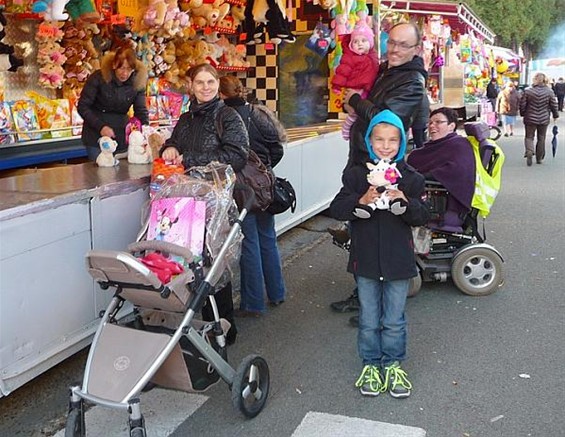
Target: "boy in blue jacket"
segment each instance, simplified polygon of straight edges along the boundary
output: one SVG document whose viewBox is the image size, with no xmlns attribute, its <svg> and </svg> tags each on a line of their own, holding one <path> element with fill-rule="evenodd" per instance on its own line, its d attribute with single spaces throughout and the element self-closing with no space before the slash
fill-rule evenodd
<svg viewBox="0 0 565 437">
<path fill-rule="evenodd" d="M 424 177 L 413 168 L 404 162 L 406 139 L 402 122 L 391 110 L 383 110 L 371 120 L 365 138 L 365 142 L 371 161 L 389 160 L 394 163 L 401 176 L 397 189 L 388 189 L 386 193 L 390 200 L 390 210 L 369 208 L 381 195 L 378 188 L 370 185 L 367 180 L 368 171 L 367 166 L 359 163 L 346 170 L 341 178 L 343 186 L 330 205 L 331 216 L 339 220 L 351 222 L 351 240 L 350 255 L 347 270 L 356 276 L 360 305 L 358 337 L 358 349 L 364 369 L 355 384 L 363 395 L 374 396 L 387 391 L 395 398 L 406 398 L 411 394 L 412 385 L 400 364 L 406 359 L 406 331 L 405 308 L 410 278 L 417 275 L 411 227 L 425 224 L 430 218 L 424 199 Z"/>
</svg>

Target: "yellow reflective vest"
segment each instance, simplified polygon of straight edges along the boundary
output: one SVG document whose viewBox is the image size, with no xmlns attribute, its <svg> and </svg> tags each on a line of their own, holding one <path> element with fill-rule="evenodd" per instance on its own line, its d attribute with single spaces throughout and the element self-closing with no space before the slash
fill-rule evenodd
<svg viewBox="0 0 565 437">
<path fill-rule="evenodd" d="M 472 200 L 472 207 L 479 210 L 479 215 L 484 218 L 488 216 L 500 189 L 501 183 L 501 172 L 505 157 L 501 148 L 492 141 L 488 140 L 495 148 L 494 153 L 497 157 L 491 174 L 483 167 L 480 152 L 480 146 L 478 140 L 473 137 L 467 137 L 472 147 L 475 158 L 476 168 L 475 190 Z"/>
</svg>

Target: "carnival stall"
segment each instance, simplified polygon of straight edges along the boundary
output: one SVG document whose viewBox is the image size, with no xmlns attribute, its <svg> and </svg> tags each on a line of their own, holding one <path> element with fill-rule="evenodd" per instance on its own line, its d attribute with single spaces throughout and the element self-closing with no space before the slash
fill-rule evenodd
<svg viewBox="0 0 565 437">
<path fill-rule="evenodd" d="M 416 20 L 421 26 L 423 37 L 424 59 L 429 72 L 428 91 L 432 104 L 440 104 L 452 107 L 462 107 L 464 103 L 464 66 L 470 63 L 481 64 L 486 55 L 481 48 L 487 43 L 493 43 L 495 34 L 464 2 L 437 1 L 403 1 L 381 0 L 381 22 L 397 21 L 399 18 Z"/>
<path fill-rule="evenodd" d="M 276 232 L 284 232 L 325 209 L 339 188 L 341 172 L 347 159 L 348 145 L 342 138 L 336 123 L 325 123 L 327 111 L 311 114 L 312 102 L 324 101 L 323 92 L 307 100 L 303 109 L 309 117 L 294 113 L 297 104 L 279 105 L 278 75 L 285 76 L 287 88 L 292 95 L 307 95 L 313 68 L 293 32 L 300 31 L 303 43 L 325 10 L 318 5 L 299 3 L 290 8 L 256 0 L 246 6 L 252 25 L 244 33 L 239 21 L 246 10 L 243 3 L 201 2 L 203 18 L 192 9 L 198 2 L 153 1 L 149 4 L 133 1 L 92 4 L 85 19 L 66 19 L 53 10 L 53 0 L 43 10 L 32 10 L 33 2 L 15 10 L 13 3 L 5 5 L 5 44 L 10 44 L 15 51 L 5 59 L 14 63 L 0 74 L 3 87 L 2 100 L 4 129 L 0 134 L 5 141 L 0 147 L 0 164 L 5 169 L 48 163 L 49 168 L 18 168 L 0 178 L 0 239 L 2 243 L 0 256 L 0 397 L 5 396 L 90 343 L 106 301 L 84 268 L 84 255 L 88 249 L 123 249 L 135 239 L 140 227 L 141 211 L 148 198 L 151 164 L 132 164 L 123 158 L 115 167 L 98 167 L 91 162 L 60 165 L 71 156 L 81 157 L 86 153 L 79 137 L 81 122 L 74 109 L 77 97 L 87 76 L 96 69 L 101 56 L 117 42 L 127 40 L 135 43 L 140 57 L 153 72 L 146 96 L 152 113 L 151 125 L 165 130 L 173 126 L 179 113 L 186 110 L 186 89 L 183 76 L 188 66 L 204 61 L 213 63 L 225 74 L 239 74 L 253 95 L 279 113 L 293 115 L 287 124 L 289 139 L 283 159 L 274 171 L 292 182 L 297 194 L 296 209 L 276 216 Z M 311 6 L 314 18 L 298 19 Z M 292 62 L 278 63 L 282 53 Z M 36 266 L 32 275 L 25 266 Z M 174 13 L 173 27 L 168 12 Z"/>
</svg>

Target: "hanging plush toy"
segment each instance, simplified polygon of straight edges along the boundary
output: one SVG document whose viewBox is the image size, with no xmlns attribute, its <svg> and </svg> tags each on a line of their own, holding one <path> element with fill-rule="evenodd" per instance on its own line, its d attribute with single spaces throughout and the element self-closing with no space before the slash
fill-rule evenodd
<svg viewBox="0 0 565 437">
<path fill-rule="evenodd" d="M 42 15 L 43 19 L 46 21 L 66 21 L 69 16 L 67 13 L 64 13 L 65 6 L 69 0 L 38 0 L 33 3 L 32 8 L 32 12 Z"/>
<path fill-rule="evenodd" d="M 19 67 L 23 66 L 24 62 L 12 54 L 0 54 L 0 71 L 4 71 L 15 72 Z"/>
<path fill-rule="evenodd" d="M 296 37 L 292 34 L 286 13 L 286 9 L 282 0 L 248 0 L 245 11 L 244 31 L 246 34 L 246 44 L 250 45 L 264 42 L 264 34 L 266 29 L 271 43 L 279 44 L 283 41 L 293 43 L 296 41 Z"/>
<path fill-rule="evenodd" d="M 73 21 L 80 21 L 90 23 L 97 23 L 101 21 L 101 13 L 97 10 L 95 5 L 92 0 L 69 0 L 66 6 L 66 8 L 70 16 Z M 110 10 L 110 15 L 112 13 Z"/>
<path fill-rule="evenodd" d="M 1 42 L 6 34 L 4 27 L 8 23 L 2 12 L 0 10 L 0 71 L 5 71 L 14 72 L 20 67 L 24 65 L 23 60 L 19 58 L 14 55 L 14 47 L 8 44 Z"/>
</svg>

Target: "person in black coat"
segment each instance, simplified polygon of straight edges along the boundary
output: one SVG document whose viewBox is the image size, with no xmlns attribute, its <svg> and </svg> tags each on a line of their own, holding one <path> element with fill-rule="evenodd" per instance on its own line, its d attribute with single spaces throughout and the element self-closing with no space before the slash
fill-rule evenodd
<svg viewBox="0 0 565 437">
<path fill-rule="evenodd" d="M 427 99 L 425 86 L 427 74 L 422 58 L 418 55 L 421 44 L 421 35 L 417 26 L 412 23 L 399 23 L 391 28 L 387 42 L 387 61 L 379 65 L 379 74 L 366 100 L 353 90 L 346 91 L 343 100 L 345 110 L 349 113 L 354 112 L 358 117 L 350 131 L 349 156 L 344 171 L 356 164 L 363 164 L 369 159 L 364 138 L 370 120 L 381 111 L 388 109 L 394 112 L 402 121 L 405 133 L 411 127 L 418 116 L 417 126 L 423 119 L 424 99 Z M 358 309 L 356 288 L 350 297 L 345 300 L 331 303 L 331 308 L 338 312 Z M 343 229 L 328 229 L 336 240 L 347 240 L 347 231 Z M 356 325 L 356 315 L 349 321 Z"/>
<path fill-rule="evenodd" d="M 358 349 L 364 368 L 356 384 L 363 395 L 374 396 L 387 390 L 395 398 L 409 397 L 412 386 L 400 364 L 406 357 L 406 323 L 404 314 L 410 279 L 418 274 L 414 254 L 411 226 L 421 226 L 430 219 L 427 207 L 422 198 L 424 191 L 424 177 L 404 161 L 406 138 L 402 121 L 391 111 L 383 110 L 371 120 L 366 135 L 366 146 L 370 160 L 376 163 L 383 160 L 394 163 L 401 176 L 396 189 L 386 189 L 390 202 L 390 209 L 376 209 L 367 216 L 367 208 L 383 195 L 379 188 L 370 185 L 367 178 L 368 170 L 366 163 L 354 165 L 344 171 L 342 178 L 342 187 L 330 205 L 330 214 L 338 220 L 350 220 L 351 244 L 347 270 L 356 276 L 360 306 L 358 342 Z"/>
<path fill-rule="evenodd" d="M 182 163 L 186 169 L 196 166 L 204 166 L 213 161 L 231 165 L 236 172 L 242 169 L 247 162 L 249 143 L 247 131 L 242 119 L 235 109 L 225 105 L 219 96 L 219 75 L 216 69 L 208 63 L 193 66 L 189 71 L 191 81 L 192 95 L 189 112 L 182 114 L 177 123 L 170 138 L 166 141 L 161 150 L 162 159 L 176 163 Z M 237 330 L 235 324 L 232 293 L 232 286 L 230 282 L 215 294 L 220 316 L 229 321 L 232 326 L 225 337 L 229 345 L 235 341 Z M 213 313 L 210 305 L 206 304 L 203 308 L 202 312 L 204 320 L 213 320 Z"/>
<path fill-rule="evenodd" d="M 487 98 L 490 102 L 494 111 L 496 111 L 496 101 L 498 96 L 499 90 L 496 79 L 492 78 L 487 86 L 486 91 L 486 96 Z"/>
<path fill-rule="evenodd" d="M 387 43 L 387 61 L 381 64 L 377 78 L 366 100 L 353 90 L 348 90 L 344 97 L 344 105 L 347 112 L 353 111 L 357 114 L 358 118 L 351 128 L 349 156 L 346 168 L 355 163 L 365 162 L 367 158 L 367 151 L 364 144 L 364 137 L 369 121 L 380 111 L 387 109 L 391 110 L 402 120 L 405 132 L 411 127 L 426 95 L 425 85 L 427 77 L 427 73 L 422 58 L 417 55 L 420 49 L 421 37 L 418 27 L 411 23 L 402 23 L 394 26 L 390 31 Z"/>
<path fill-rule="evenodd" d="M 559 117 L 557 101 L 555 95 L 548 84 L 548 79 L 546 75 L 542 73 L 537 73 L 533 78 L 532 86 L 526 89 L 520 101 L 520 114 L 523 118 L 523 122 L 525 126 L 525 155 L 527 166 L 532 166 L 532 158 L 535 154 L 537 164 L 541 164 L 545 156 L 545 143 L 547 131 L 551 115 L 553 116 L 554 121 Z M 534 145 L 534 137 L 538 137 L 537 138 Z"/>
<path fill-rule="evenodd" d="M 148 77 L 146 68 L 136 57 L 134 51 L 126 45 L 105 55 L 101 64 L 101 69 L 96 71 L 88 78 L 82 91 L 77 105 L 77 109 L 84 122 L 82 130 L 82 142 L 86 146 L 89 159 L 95 161 L 100 152 L 98 140 L 101 136 L 107 136 L 116 140 L 118 144 L 116 154 L 127 152 L 127 144 L 125 136 L 125 128 L 129 118 L 127 113 L 133 104 L 134 116 L 138 118 L 143 125 L 149 125 L 149 117 L 146 105 L 146 86 Z"/>
<path fill-rule="evenodd" d="M 249 211 L 242 224 L 243 238 L 240 261 L 240 292 L 241 296 L 240 307 L 235 314 L 244 317 L 250 316 L 257 317 L 262 315 L 266 311 L 265 298 L 265 293 L 270 306 L 277 306 L 284 302 L 286 293 L 280 256 L 277 244 L 274 216 L 267 211 Z M 244 89 L 239 79 L 234 76 L 222 76 L 220 80 L 220 94 L 226 104 L 238 111 L 246 126 L 249 134 L 250 147 L 267 167 L 275 167 L 283 157 L 284 150 L 283 145 L 280 141 L 281 135 L 287 136 L 285 132 L 279 132 L 279 123 L 275 124 L 267 114 L 268 109 L 260 110 L 258 106 L 247 103 L 243 97 Z"/>
<path fill-rule="evenodd" d="M 558 111 L 563 112 L 564 107 L 565 91 L 565 82 L 562 76 L 561 76 L 555 84 L 554 88 L 554 92 L 557 98 L 558 104 Z"/>
</svg>

